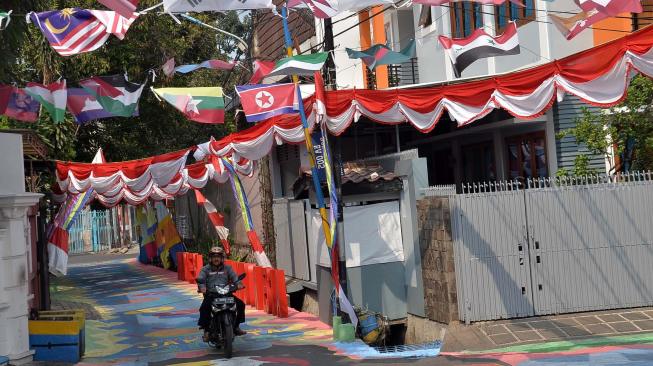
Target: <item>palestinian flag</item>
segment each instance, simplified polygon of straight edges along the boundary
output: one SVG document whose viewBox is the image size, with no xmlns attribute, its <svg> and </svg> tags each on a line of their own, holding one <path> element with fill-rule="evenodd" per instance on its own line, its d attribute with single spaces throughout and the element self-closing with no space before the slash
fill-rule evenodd
<svg viewBox="0 0 653 366">
<path fill-rule="evenodd" d="M 444 48 L 452 63 L 457 77 L 460 77 L 462 71 L 478 59 L 499 56 L 520 54 L 520 50 L 516 22 L 510 22 L 503 34 L 497 37 L 493 37 L 488 34 L 481 28 L 473 32 L 469 37 L 462 39 L 453 39 L 443 36 L 439 36 L 439 40 Z"/>
<path fill-rule="evenodd" d="M 198 87 L 194 88 L 167 88 L 153 89 L 156 95 L 165 100 L 185 115 L 189 119 L 197 122 L 211 124 L 224 123 L 224 110 L 225 108 L 222 88 L 218 87 Z"/>
<path fill-rule="evenodd" d="M 287 57 L 276 62 L 274 69 L 266 76 L 287 75 L 312 75 L 314 71 L 318 71 L 321 70 L 328 57 L 328 53 L 313 53 L 315 54 L 299 55 Z"/>
<path fill-rule="evenodd" d="M 82 88 L 94 96 L 105 111 L 115 116 L 124 117 L 130 117 L 137 113 L 138 109 L 138 102 L 145 84 L 138 84 L 127 81 L 124 75 L 107 76 L 93 77 L 79 82 Z"/>
<path fill-rule="evenodd" d="M 64 81 L 52 83 L 46 86 L 38 83 L 28 83 L 24 91 L 33 98 L 42 104 L 51 116 L 54 122 L 64 122 L 67 100 L 67 94 L 66 81 Z"/>
</svg>

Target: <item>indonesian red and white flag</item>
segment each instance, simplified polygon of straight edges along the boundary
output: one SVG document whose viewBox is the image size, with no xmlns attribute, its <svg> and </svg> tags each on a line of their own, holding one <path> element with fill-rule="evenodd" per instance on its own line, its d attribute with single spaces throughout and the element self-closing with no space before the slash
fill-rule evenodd
<svg viewBox="0 0 653 366">
<path fill-rule="evenodd" d="M 74 195 L 68 194 L 66 200 L 61 206 L 50 227 L 47 237 L 48 239 L 47 249 L 48 253 L 48 266 L 49 272 L 56 276 L 62 276 L 67 274 L 68 255 L 69 245 L 69 235 L 67 231 L 84 208 L 92 199 L 96 193 L 92 188 L 84 192 Z M 99 149 L 92 162 L 97 164 L 106 162 L 101 148 Z"/>
<path fill-rule="evenodd" d="M 510 22 L 503 34 L 497 37 L 493 37 L 485 32 L 482 28 L 477 29 L 468 38 L 454 39 L 444 36 L 439 36 L 439 41 L 444 48 L 454 67 L 455 74 L 459 77 L 462 71 L 478 59 L 499 56 L 520 54 L 520 49 L 516 22 Z"/>
<path fill-rule="evenodd" d="M 247 84 L 257 84 L 267 76 L 275 67 L 276 63 L 273 61 L 268 61 L 256 60 L 252 63 L 254 64 L 253 68 L 254 70 L 251 78 Z"/>
<path fill-rule="evenodd" d="M 204 207 L 211 222 L 215 228 L 222 244 L 226 254 L 229 255 L 230 253 L 230 246 L 228 240 L 229 230 L 224 225 L 224 216 L 218 212 L 214 205 L 209 201 L 206 198 L 200 191 L 196 189 L 195 194 L 198 205 Z"/>
<path fill-rule="evenodd" d="M 643 10 L 640 0 L 575 0 L 575 3 L 583 10 L 580 13 L 566 18 L 551 14 L 549 15 L 553 23 L 564 36 L 569 40 L 575 37 L 584 30 L 590 27 L 600 21 L 617 15 L 623 13 L 641 13 Z"/>
<path fill-rule="evenodd" d="M 236 90 L 240 98 L 241 103 L 248 122 L 258 122 L 272 117 L 277 115 L 294 113 L 298 110 L 297 103 L 297 97 L 295 84 L 290 83 L 280 84 L 259 85 L 261 84 L 237 86 Z"/>
<path fill-rule="evenodd" d="M 314 74 L 315 90 L 315 98 L 316 112 L 320 121 L 326 114 L 326 97 L 325 92 L 324 81 L 320 72 L 316 71 Z"/>
</svg>

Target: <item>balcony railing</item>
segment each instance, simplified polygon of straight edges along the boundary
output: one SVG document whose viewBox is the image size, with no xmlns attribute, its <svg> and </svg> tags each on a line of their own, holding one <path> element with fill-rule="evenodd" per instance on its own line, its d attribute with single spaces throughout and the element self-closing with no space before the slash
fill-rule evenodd
<svg viewBox="0 0 653 366">
<path fill-rule="evenodd" d="M 389 65 L 388 70 L 389 86 L 393 87 L 416 84 L 419 83 L 419 76 L 417 60 L 418 59 L 414 58 L 409 61 L 401 64 Z"/>
<path fill-rule="evenodd" d="M 388 83 L 389 87 L 393 87 L 416 84 L 419 83 L 419 76 L 417 60 L 414 58 L 409 61 L 401 64 L 388 65 Z M 376 71 L 367 69 L 367 85 L 368 89 L 377 89 Z"/>
</svg>

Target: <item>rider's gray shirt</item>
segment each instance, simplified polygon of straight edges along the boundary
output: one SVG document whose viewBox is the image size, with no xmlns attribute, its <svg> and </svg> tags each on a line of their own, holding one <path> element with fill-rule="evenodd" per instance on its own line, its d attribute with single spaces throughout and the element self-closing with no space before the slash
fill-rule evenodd
<svg viewBox="0 0 653 366">
<path fill-rule="evenodd" d="M 198 275 L 196 280 L 199 288 L 214 289 L 216 285 L 223 286 L 227 284 L 234 283 L 239 279 L 231 266 L 224 264 L 219 267 L 215 267 L 209 264 L 203 267 Z"/>
</svg>

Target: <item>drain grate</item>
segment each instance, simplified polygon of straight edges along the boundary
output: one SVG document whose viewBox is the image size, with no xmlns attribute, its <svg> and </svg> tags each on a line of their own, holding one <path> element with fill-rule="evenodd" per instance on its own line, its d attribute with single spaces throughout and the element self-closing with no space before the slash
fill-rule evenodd
<svg viewBox="0 0 653 366">
<path fill-rule="evenodd" d="M 415 354 L 415 357 L 419 357 L 428 354 L 434 356 L 438 354 L 442 345 L 442 341 L 431 342 L 422 344 L 410 345 L 383 346 L 379 347 L 374 347 L 375 350 L 382 354 L 387 355 L 392 355 L 397 354 L 403 357 L 412 357 L 407 354 Z"/>
</svg>

